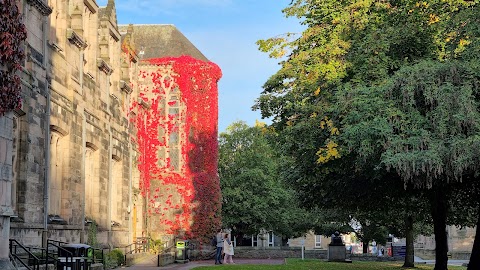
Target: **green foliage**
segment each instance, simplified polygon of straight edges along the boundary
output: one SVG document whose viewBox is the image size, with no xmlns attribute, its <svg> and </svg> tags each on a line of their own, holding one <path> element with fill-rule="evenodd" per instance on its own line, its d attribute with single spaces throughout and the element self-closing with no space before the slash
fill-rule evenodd
<svg viewBox="0 0 480 270">
<path fill-rule="evenodd" d="M 87 244 L 91 246 L 91 247 L 98 248 L 99 246 L 97 238 L 97 225 L 95 221 L 94 220 L 90 223 L 89 224 L 88 229 L 88 233 Z"/>
<path fill-rule="evenodd" d="M 237 234 L 252 234 L 257 233 L 262 229 L 273 230 L 278 235 L 290 236 L 302 234 L 312 227 L 314 222 L 310 213 L 300 208 L 293 191 L 286 188 L 281 172 L 288 161 L 282 158 L 280 154 L 269 142 L 274 136 L 264 126 L 249 127 L 243 122 L 236 122 L 229 126 L 226 133 L 220 133 L 219 146 L 220 153 L 219 168 L 223 200 L 222 210 L 223 226 L 232 228 Z"/>
<path fill-rule="evenodd" d="M 149 241 L 149 249 L 151 253 L 155 254 L 159 254 L 163 252 L 164 248 L 164 243 L 160 240 L 155 240 L 151 238 Z"/>
<path fill-rule="evenodd" d="M 331 208 L 335 206 L 342 212 L 360 220 L 365 213 L 374 212 L 375 217 L 366 220 L 375 220 L 390 228 L 390 224 L 402 223 L 390 218 L 394 212 L 400 221 L 408 217 L 421 223 L 429 221 L 421 219 L 430 208 L 427 203 L 429 198 L 433 207 L 445 203 L 443 197 L 436 197 L 427 189 L 450 190 L 451 182 L 458 182 L 467 177 L 475 178 L 479 163 L 478 142 L 478 87 L 480 35 L 478 1 L 336 1 L 294 0 L 283 12 L 288 16 L 297 16 L 307 28 L 294 40 L 273 38 L 257 42 L 260 50 L 282 56 L 274 51 L 287 49 L 290 53 L 281 64 L 281 69 L 265 83 L 263 92 L 252 108 L 260 110 L 263 117 L 271 117 L 284 153 L 292 158 L 292 165 L 288 169 L 290 183 L 312 207 Z M 395 202 L 387 206 L 381 205 L 372 210 L 372 202 Z M 412 212 L 410 201 L 418 202 L 417 214 Z M 455 195 L 453 191 L 444 197 L 452 201 Z M 460 216 L 465 213 L 460 211 L 454 214 Z M 468 222 L 457 218 L 455 222 Z M 426 189 L 419 192 L 413 188 Z"/>
<path fill-rule="evenodd" d="M 124 255 L 121 250 L 117 249 L 114 249 L 105 255 L 105 265 L 106 269 L 112 269 L 122 265 L 125 263 L 125 259 Z"/>
</svg>

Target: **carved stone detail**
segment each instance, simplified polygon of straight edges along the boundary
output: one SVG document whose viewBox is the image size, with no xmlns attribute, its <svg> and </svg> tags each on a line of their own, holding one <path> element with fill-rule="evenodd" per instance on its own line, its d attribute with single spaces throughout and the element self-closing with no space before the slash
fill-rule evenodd
<svg viewBox="0 0 480 270">
<path fill-rule="evenodd" d="M 69 28 L 67 30 L 67 38 L 70 42 L 76 46 L 81 49 L 85 49 L 88 45 L 82 38 L 81 36 L 76 33 L 73 29 Z"/>
<path fill-rule="evenodd" d="M 126 93 L 129 94 L 131 94 L 133 90 L 127 82 L 123 80 L 120 80 L 120 89 Z"/>
<path fill-rule="evenodd" d="M 44 16 L 49 16 L 52 12 L 52 8 L 51 8 L 42 0 L 27 0 L 28 4 L 29 4 L 34 7 Z"/>
<path fill-rule="evenodd" d="M 111 75 L 113 73 L 113 69 L 109 66 L 107 62 L 101 58 L 97 58 L 97 67 L 106 74 L 109 75 Z"/>
</svg>

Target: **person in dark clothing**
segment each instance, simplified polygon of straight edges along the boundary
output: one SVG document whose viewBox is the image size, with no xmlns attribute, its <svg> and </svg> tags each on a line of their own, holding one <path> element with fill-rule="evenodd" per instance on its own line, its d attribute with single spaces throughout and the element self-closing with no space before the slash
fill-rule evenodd
<svg viewBox="0 0 480 270">
<path fill-rule="evenodd" d="M 223 238 L 222 229 L 219 229 L 216 235 L 216 239 L 217 243 L 216 247 L 215 264 L 222 264 L 222 252 L 224 244 Z"/>
</svg>

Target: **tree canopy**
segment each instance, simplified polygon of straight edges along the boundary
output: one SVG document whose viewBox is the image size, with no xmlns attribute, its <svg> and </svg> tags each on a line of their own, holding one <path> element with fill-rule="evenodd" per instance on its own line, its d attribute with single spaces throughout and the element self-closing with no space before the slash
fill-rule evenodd
<svg viewBox="0 0 480 270">
<path fill-rule="evenodd" d="M 220 134 L 219 145 L 219 167 L 220 181 L 223 198 L 222 215 L 223 225 L 232 229 L 239 235 L 247 235 L 256 234 L 263 230 L 272 230 L 278 235 L 282 235 L 286 238 L 303 234 L 313 228 L 318 218 L 309 212 L 301 208 L 293 190 L 286 187 L 281 174 L 281 166 L 287 166 L 288 159 L 282 158 L 280 153 L 269 142 L 271 135 L 262 123 L 252 128 L 243 122 L 235 122 L 228 127 L 226 132 Z"/>
<path fill-rule="evenodd" d="M 436 223 L 437 257 L 436 269 L 446 269 L 446 238 L 444 234 L 450 195 L 444 193 L 446 187 L 477 171 L 478 97 L 478 55 L 480 44 L 478 1 L 376 1 L 294 0 L 284 11 L 285 15 L 298 17 L 307 28 L 300 36 L 289 34 L 257 42 L 261 50 L 282 59 L 280 70 L 265 83 L 263 91 L 253 108 L 261 111 L 263 116 L 273 118 L 273 126 L 282 138 L 294 161 L 293 171 L 298 173 L 296 187 L 317 203 L 343 185 L 357 187 L 360 194 L 365 187 L 378 187 L 379 194 L 385 194 L 389 187 L 394 194 L 404 191 L 404 197 L 415 195 L 412 188 L 422 189 L 430 203 L 429 209 Z M 348 189 L 336 201 L 345 200 L 350 194 Z"/>
</svg>

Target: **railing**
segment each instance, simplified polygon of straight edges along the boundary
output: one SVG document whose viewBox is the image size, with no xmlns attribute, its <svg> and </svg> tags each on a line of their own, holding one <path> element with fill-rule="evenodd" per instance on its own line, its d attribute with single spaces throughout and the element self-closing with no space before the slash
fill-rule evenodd
<svg viewBox="0 0 480 270">
<path fill-rule="evenodd" d="M 162 258 L 162 257 L 169 256 L 168 254 L 172 252 L 172 249 L 174 253 L 175 251 L 175 244 L 173 244 L 169 246 L 164 248 L 158 255 L 157 253 L 157 267 L 165 266 L 161 264 Z"/>
<path fill-rule="evenodd" d="M 124 247 L 123 247 L 125 256 L 126 255 L 129 254 L 137 253 L 146 252 L 148 251 L 149 243 L 149 239 L 147 238 L 137 238 L 137 240 L 133 243 Z"/>
<path fill-rule="evenodd" d="M 92 263 L 99 263 L 103 264 L 103 268 L 105 269 L 105 262 L 104 257 L 105 259 L 104 249 L 92 248 L 93 250 L 93 254 Z M 96 255 L 95 257 L 95 251 L 99 251 L 99 254 L 101 254 L 101 256 L 99 259 Z"/>
<path fill-rule="evenodd" d="M 32 248 L 29 248 L 25 247 L 16 240 L 14 239 L 10 239 L 9 242 L 10 255 L 13 260 L 12 260 L 15 264 L 20 263 L 21 265 L 29 270 L 38 270 L 40 269 L 41 261 L 37 256 L 32 253 Z M 42 253 L 43 255 L 43 250 Z"/>
<path fill-rule="evenodd" d="M 18 269 L 18 265 L 15 259 L 12 255 L 13 254 L 9 253 L 9 257 L 10 261 L 14 267 L 14 269 Z"/>
<path fill-rule="evenodd" d="M 59 268 L 59 266 L 61 270 L 65 266 L 74 264 L 73 254 L 69 251 L 59 245 L 68 243 L 49 239 L 48 238 L 47 242 L 47 251 L 46 258 L 47 256 L 46 268 L 49 261 L 53 262 L 55 266 L 55 269 Z M 65 261 L 60 260 L 59 257 L 60 249 L 64 255 L 65 254 L 67 255 L 63 256 L 61 257 L 66 259 L 65 260 Z"/>
<path fill-rule="evenodd" d="M 69 267 L 72 269 L 88 269 L 91 264 L 98 263 L 102 263 L 105 269 L 104 252 L 102 249 L 90 248 L 93 252 L 86 257 L 78 258 L 70 251 L 60 245 L 68 244 L 70 243 L 48 239 L 46 248 L 28 247 L 24 246 L 14 239 L 9 239 L 9 246 L 10 252 L 9 256 L 11 261 L 17 268 L 22 266 L 29 270 L 39 270 L 41 265 L 45 265 L 45 269 L 48 269 L 48 264 L 53 264 L 56 270 L 57 268 L 64 269 L 64 267 Z"/>
</svg>

